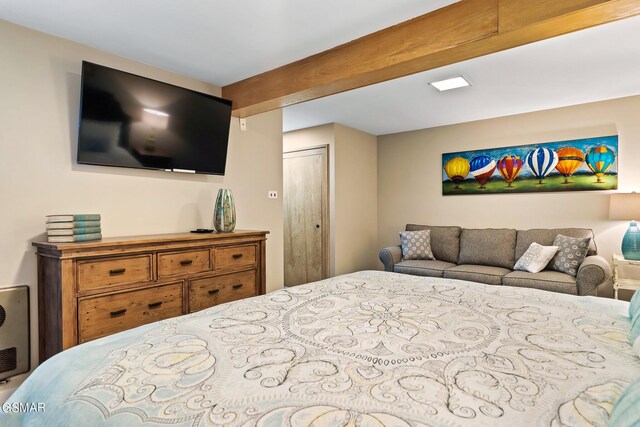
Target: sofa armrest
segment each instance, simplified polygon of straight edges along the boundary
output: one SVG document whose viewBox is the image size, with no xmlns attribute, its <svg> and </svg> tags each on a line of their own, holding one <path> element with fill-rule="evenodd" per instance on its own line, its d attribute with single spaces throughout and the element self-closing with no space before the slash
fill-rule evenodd
<svg viewBox="0 0 640 427">
<path fill-rule="evenodd" d="M 596 295 L 598 286 L 611 279 L 612 275 L 612 268 L 605 258 L 596 255 L 586 257 L 584 261 L 579 267 L 576 278 L 578 290 L 578 295 Z"/>
<path fill-rule="evenodd" d="M 400 245 L 395 245 L 397 246 L 392 246 L 381 249 L 379 253 L 379 260 L 383 263 L 385 271 L 394 272 L 394 265 L 400 262 L 402 258 L 402 251 Z"/>
</svg>

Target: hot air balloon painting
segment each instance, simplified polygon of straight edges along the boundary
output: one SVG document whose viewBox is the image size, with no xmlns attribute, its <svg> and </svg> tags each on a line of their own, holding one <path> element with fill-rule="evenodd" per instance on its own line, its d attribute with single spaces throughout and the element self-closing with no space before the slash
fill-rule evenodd
<svg viewBox="0 0 640 427">
<path fill-rule="evenodd" d="M 602 145 L 590 149 L 587 153 L 586 158 L 586 162 L 589 168 L 595 175 L 597 179 L 596 183 L 600 184 L 603 183 L 602 178 L 609 170 L 613 164 L 616 158 L 616 155 L 614 151 L 606 146 Z"/>
<path fill-rule="evenodd" d="M 569 184 L 569 179 L 584 162 L 585 158 L 584 153 L 580 149 L 573 147 L 562 147 L 556 151 L 558 158 L 558 162 L 556 166 L 557 171 L 564 176 L 564 184 Z"/>
<path fill-rule="evenodd" d="M 507 187 L 512 187 L 513 182 L 516 179 L 522 168 L 523 162 L 520 156 L 514 155 L 507 155 L 499 159 L 497 164 L 497 168 L 500 173 L 508 184 Z"/>
<path fill-rule="evenodd" d="M 446 162 L 444 166 L 444 170 L 447 175 L 449 179 L 455 183 L 454 189 L 460 189 L 459 184 L 464 181 L 469 173 L 470 169 L 470 164 L 468 160 L 462 157 L 454 157 Z"/>
<path fill-rule="evenodd" d="M 470 170 L 472 175 L 480 184 L 480 189 L 485 188 L 485 185 L 490 178 L 493 174 L 496 169 L 496 162 L 490 156 L 483 155 L 473 157 L 470 163 Z"/>
<path fill-rule="evenodd" d="M 549 148 L 536 148 L 527 154 L 525 162 L 535 178 L 538 179 L 538 184 L 543 184 L 543 179 L 554 169 L 558 162 L 558 156 L 556 152 Z"/>
<path fill-rule="evenodd" d="M 447 195 L 532 193 L 570 191 L 616 190 L 618 185 L 618 135 L 542 143 L 459 152 L 443 153 L 441 166 L 442 186 L 442 194 Z M 425 167 L 429 170 L 428 159 Z"/>
</svg>

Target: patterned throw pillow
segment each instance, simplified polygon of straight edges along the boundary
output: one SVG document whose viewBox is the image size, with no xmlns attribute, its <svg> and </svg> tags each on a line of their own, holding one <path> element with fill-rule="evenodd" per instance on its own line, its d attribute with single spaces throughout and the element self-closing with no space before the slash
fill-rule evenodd
<svg viewBox="0 0 640 427">
<path fill-rule="evenodd" d="M 522 256 L 516 263 L 513 269 L 537 273 L 543 270 L 558 251 L 559 250 L 558 246 L 543 246 L 535 242 L 533 242 Z"/>
<path fill-rule="evenodd" d="M 420 230 L 418 231 L 408 231 L 400 232 L 401 245 L 402 251 L 402 260 L 434 260 L 435 258 L 432 252 L 430 241 L 430 230 Z"/>
<path fill-rule="evenodd" d="M 553 245 L 559 247 L 559 250 L 551 262 L 550 267 L 553 270 L 565 273 L 576 277 L 578 269 L 584 260 L 589 249 L 590 237 L 584 238 L 575 238 L 566 236 L 559 234 L 554 239 Z"/>
</svg>

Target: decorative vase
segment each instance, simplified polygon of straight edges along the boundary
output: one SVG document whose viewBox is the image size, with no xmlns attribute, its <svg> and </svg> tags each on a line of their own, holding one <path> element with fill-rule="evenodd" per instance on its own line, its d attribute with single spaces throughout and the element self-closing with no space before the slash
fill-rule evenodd
<svg viewBox="0 0 640 427">
<path fill-rule="evenodd" d="M 621 248 L 624 258 L 628 260 L 640 260 L 640 231 L 636 222 L 632 221 L 630 224 L 629 228 L 625 234 L 622 241 L 622 248 Z"/>
<path fill-rule="evenodd" d="M 230 189 L 219 189 L 216 199 L 214 211 L 214 227 L 219 232 L 230 232 L 234 230 L 236 223 L 236 217 L 234 201 L 232 193 Z"/>
</svg>

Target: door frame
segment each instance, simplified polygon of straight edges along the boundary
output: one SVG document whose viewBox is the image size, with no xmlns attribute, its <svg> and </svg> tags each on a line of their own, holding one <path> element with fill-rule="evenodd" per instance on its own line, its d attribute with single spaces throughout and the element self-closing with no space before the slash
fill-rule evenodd
<svg viewBox="0 0 640 427">
<path fill-rule="evenodd" d="M 330 167 L 329 162 L 330 146 L 327 144 L 321 144 L 292 150 L 283 151 L 283 160 L 287 158 L 294 158 L 322 154 L 324 159 L 324 180 L 322 184 L 322 189 L 321 193 L 322 199 L 321 203 L 322 207 L 322 211 L 321 236 L 323 248 L 322 261 L 322 278 L 325 279 L 329 277 L 330 243 L 330 208 Z"/>
</svg>

